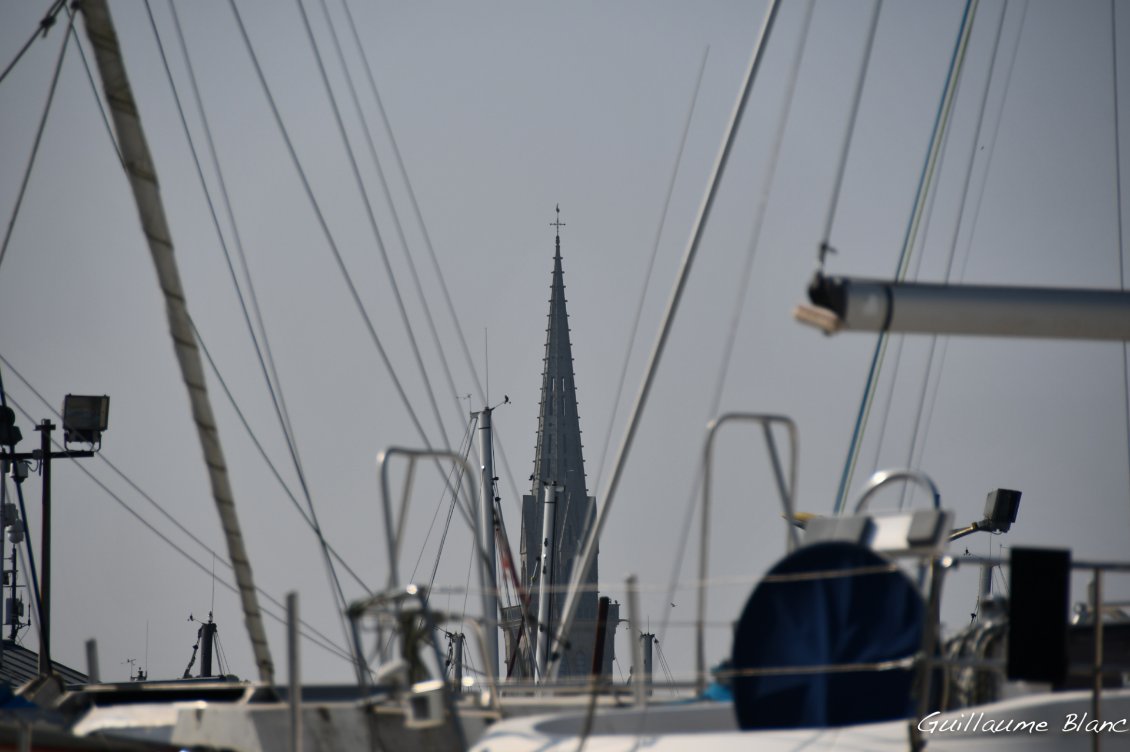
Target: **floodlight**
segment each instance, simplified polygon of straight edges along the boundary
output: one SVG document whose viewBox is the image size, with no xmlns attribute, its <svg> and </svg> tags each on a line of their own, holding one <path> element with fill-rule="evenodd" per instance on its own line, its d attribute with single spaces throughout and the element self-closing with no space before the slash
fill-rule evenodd
<svg viewBox="0 0 1130 752">
<path fill-rule="evenodd" d="M 74 395 L 69 394 L 65 397 L 63 413 L 64 441 L 97 444 L 101 442 L 101 432 L 107 429 L 109 397 L 104 395 L 100 396 Z"/>
<path fill-rule="evenodd" d="M 0 445 L 7 446 L 13 446 L 21 441 L 22 435 L 19 427 L 15 425 L 15 412 L 9 407 L 5 405 L 0 406 Z"/>
<path fill-rule="evenodd" d="M 1012 524 L 1016 522 L 1021 495 L 1020 491 L 1005 489 L 997 489 L 988 493 L 984 513 L 983 528 L 995 532 L 1007 532 Z"/>
<path fill-rule="evenodd" d="M 966 527 L 952 531 L 949 536 L 950 542 L 978 531 L 984 531 L 994 533 L 1006 533 L 1017 518 L 1021 495 L 1021 491 L 1006 489 L 997 489 L 990 492 L 987 496 L 983 519 L 973 523 Z"/>
</svg>

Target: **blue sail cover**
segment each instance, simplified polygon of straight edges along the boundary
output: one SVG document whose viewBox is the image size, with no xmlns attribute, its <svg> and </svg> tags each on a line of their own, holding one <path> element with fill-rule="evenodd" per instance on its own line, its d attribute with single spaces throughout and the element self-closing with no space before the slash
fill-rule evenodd
<svg viewBox="0 0 1130 752">
<path fill-rule="evenodd" d="M 924 610 L 923 598 L 902 570 L 884 572 L 793 581 L 760 582 L 747 603 L 737 627 L 733 649 L 735 710 L 741 729 L 832 727 L 910 717 L 914 711 L 911 689 L 914 673 L 912 669 L 752 676 L 740 676 L 743 669 L 775 668 L 882 662 L 905 658 L 920 650 Z M 846 570 L 887 565 L 888 561 L 869 549 L 852 543 L 830 542 L 804 547 L 782 560 L 770 571 L 770 575 Z"/>
</svg>

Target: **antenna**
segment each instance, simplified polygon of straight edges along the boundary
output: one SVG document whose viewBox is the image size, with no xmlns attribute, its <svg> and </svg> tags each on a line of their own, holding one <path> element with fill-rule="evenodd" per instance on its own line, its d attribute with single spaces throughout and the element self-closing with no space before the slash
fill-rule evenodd
<svg viewBox="0 0 1130 752">
<path fill-rule="evenodd" d="M 212 590 L 211 594 L 210 615 L 214 609 L 215 589 L 215 555 L 213 552 L 212 561 Z"/>
<path fill-rule="evenodd" d="M 485 380 L 486 404 L 489 405 L 490 401 L 489 364 L 489 332 L 488 328 L 484 327 L 484 340 Z"/>
</svg>

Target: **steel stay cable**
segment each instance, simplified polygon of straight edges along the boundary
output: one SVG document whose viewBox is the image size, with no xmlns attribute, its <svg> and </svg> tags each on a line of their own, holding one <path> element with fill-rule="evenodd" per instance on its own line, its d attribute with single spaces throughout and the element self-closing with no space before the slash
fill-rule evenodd
<svg viewBox="0 0 1130 752">
<path fill-rule="evenodd" d="M 1125 291 L 1127 282 L 1124 254 L 1125 255 L 1124 231 L 1122 215 L 1122 183 L 1120 131 L 1119 126 L 1118 63 L 1117 27 L 1116 4 L 1111 0 L 1110 6 L 1111 20 L 1112 87 L 1113 91 L 1114 115 L 1115 165 L 1115 185 L 1118 249 L 1119 281 L 1121 290 Z M 1123 387 L 1128 455 L 1130 455 L 1130 348 L 1125 340 L 1122 345 Z M 1130 470 L 1130 461 L 1127 468 Z"/>
<path fill-rule="evenodd" d="M 422 441 L 430 449 L 431 445 L 399 377 L 396 372 L 356 287 L 330 230 L 325 216 L 313 193 L 313 189 L 299 160 L 295 146 L 285 126 L 252 44 L 242 17 L 234 0 L 229 0 L 229 4 L 236 19 L 238 28 L 279 130 L 317 220 L 352 300 L 361 316 L 371 340 L 376 347 L 379 355 L 389 374 L 399 398 Z"/>
<path fill-rule="evenodd" d="M 905 234 L 895 278 L 903 278 L 925 204 L 924 198 L 932 183 L 943 134 L 948 124 L 956 80 L 963 63 L 972 26 L 972 9 L 977 0 L 967 0 L 957 38 L 946 75 L 946 81 L 936 114 L 928 150 L 919 179 L 912 211 Z M 884 332 L 879 334 L 869 367 L 864 392 L 854 425 L 848 451 L 837 492 L 834 514 L 840 514 L 846 504 L 846 498 L 858 458 L 861 440 L 872 406 L 877 385 L 877 375 L 885 355 L 888 339 Z"/>
<path fill-rule="evenodd" d="M 829 248 L 830 237 L 846 172 L 846 167 L 862 97 L 863 90 L 873 48 L 878 22 L 882 6 L 882 0 L 875 0 L 862 59 L 852 99 L 852 103 L 836 173 L 822 237 L 822 248 Z"/>
<path fill-rule="evenodd" d="M 998 57 L 1008 2 L 1002 4 L 992 48 L 989 56 L 990 64 L 979 106 L 960 196 L 958 213 L 951 236 L 944 278 L 947 283 L 952 279 L 960 231 L 964 225 L 966 210 L 969 205 L 969 193 L 988 103 L 988 98 Z M 906 467 L 912 467 L 916 451 L 921 451 L 919 437 L 924 444 L 929 426 L 922 423 L 936 354 L 939 337 L 934 333 L 930 338 L 930 344 L 925 371 L 927 375 L 922 384 L 907 454 Z M 900 505 L 908 500 L 908 492 L 911 499 L 917 486 L 913 484 L 902 484 Z M 940 381 L 941 373 L 940 367 L 934 382 Z M 920 264 L 924 254 L 920 254 L 918 260 Z M 923 238 L 929 232 L 924 229 Z M 944 337 L 943 345 L 949 339 Z M 984 198 L 981 192 L 979 200 Z M 938 192 L 934 191 L 935 198 Z"/>
<path fill-rule="evenodd" d="M 599 455 L 600 461 L 593 486 L 599 487 L 603 477 L 605 461 L 630 362 L 630 358 L 637 335 L 647 294 L 649 287 L 679 170 L 692 122 L 710 50 L 708 44 L 704 50 L 690 104 L 688 108 L 680 141 L 673 164 L 667 190 L 656 231 L 632 323 L 629 329 L 623 362 L 614 395 L 605 434 Z"/>
<path fill-rule="evenodd" d="M 772 0 L 767 9 L 744 74 L 742 87 L 725 129 L 721 147 L 710 173 L 708 189 L 699 207 L 688 244 L 682 259 L 676 281 L 669 298 L 657 338 L 650 355 L 647 368 L 613 466 L 613 473 L 606 487 L 605 500 L 586 539 L 578 565 L 574 567 L 570 591 L 565 601 L 554 642 L 560 645 L 571 626 L 579 600 L 577 587 L 587 575 L 595 558 L 598 542 L 620 482 L 625 462 L 630 453 L 643 411 L 646 406 L 658 365 L 662 357 L 698 248 L 704 226 L 710 215 L 719 182 L 724 174 L 736 133 L 763 57 L 766 41 L 772 29 L 779 5 L 778 0 Z M 550 671 L 550 677 L 556 677 L 561 663 L 554 661 Z"/>
<path fill-rule="evenodd" d="M 6 78 L 37 38 L 41 36 L 45 38 L 49 30 L 54 24 L 58 13 L 66 4 L 66 0 L 54 0 L 45 15 L 39 22 L 35 30 L 9 63 L 0 74 L 0 84 Z"/>
<path fill-rule="evenodd" d="M 718 371 L 707 421 L 718 415 L 738 328 L 739 321 L 751 275 L 753 262 L 767 211 L 770 191 L 774 180 L 799 76 L 800 69 L 809 35 L 815 0 L 808 0 L 802 19 L 798 45 L 793 57 L 786 85 L 785 103 L 778 121 L 769 163 L 763 180 L 761 194 L 742 271 L 731 318 L 729 336 Z M 704 468 L 699 461 L 688 496 L 682 530 L 690 530 L 700 492 Z M 679 536 L 667 593 L 667 602 L 673 602 L 676 579 L 681 568 L 690 536 Z M 666 611 L 655 633 L 664 635 L 669 624 L 670 611 Z"/>
<path fill-rule="evenodd" d="M 32 148 L 2 244 L 0 244 L 0 266 L 3 263 L 28 186 L 42 140 L 64 62 L 66 51 L 70 41 L 69 31 L 73 26 L 74 19 L 72 15 L 68 22 L 68 33 L 64 33 L 56 64 L 48 90 L 47 99 L 35 135 Z"/>
<path fill-rule="evenodd" d="M 346 129 L 341 111 L 329 80 L 328 73 L 316 41 L 303 0 L 295 0 L 301 15 L 302 21 L 333 115 L 356 184 L 361 197 L 367 219 L 375 240 L 403 324 L 431 407 L 440 432 L 440 442 L 443 449 L 450 450 L 450 445 L 434 392 L 411 322 L 374 213 L 373 204 L 361 175 L 359 165 Z M 363 117 L 343 55 L 340 62 L 345 70 L 348 87 L 353 93 L 359 116 Z M 378 172 L 387 192 L 387 185 L 378 164 Z M 336 34 L 331 24 L 330 32 L 336 42 Z"/>
<path fill-rule="evenodd" d="M 322 11 L 339 64 L 342 70 L 349 94 L 357 115 L 368 151 L 387 203 L 397 237 L 404 254 L 415 289 L 452 395 L 457 415 L 462 416 L 459 407 L 458 394 L 443 347 L 440 342 L 437 329 L 413 259 L 399 215 L 393 203 L 391 191 L 383 168 L 379 159 L 369 126 L 364 114 L 353 78 L 345 59 L 344 52 L 326 1 L 318 0 Z M 446 432 L 430 382 L 427 377 L 418 348 L 417 354 L 441 433 L 446 437 Z M 399 297 L 399 290 L 378 232 L 378 241 L 395 293 Z M 415 336 L 408 324 L 407 313 L 401 311 L 411 339 L 415 345 Z M 364 197 L 368 204 L 367 193 Z"/>
<path fill-rule="evenodd" d="M 170 513 L 166 510 L 149 494 L 142 489 L 103 453 L 99 452 L 97 456 L 132 489 L 171 523 L 176 528 L 222 564 L 231 571 L 233 567 L 226 557 L 214 550 L 189 530 Z M 0 363 L 17 377 L 27 390 L 32 393 L 57 420 L 62 420 L 62 416 L 45 398 L 10 362 L 7 358 L 0 354 Z M 90 477 L 96 484 L 118 501 L 147 526 L 143 518 L 132 509 L 81 463 L 75 463 L 77 467 Z M 261 594 L 280 609 L 284 609 L 285 605 L 264 591 L 260 590 Z M 339 556 L 339 561 L 352 576 L 357 576 L 349 566 Z M 27 419 L 32 420 L 28 411 L 20 408 Z M 368 591 L 368 587 L 358 578 L 358 583 Z M 202 342 L 201 347 L 208 358 L 207 351 Z M 184 556 L 192 558 L 186 552 Z M 314 631 L 325 639 L 324 635 Z M 252 440 L 257 441 L 252 433 Z M 299 506 L 298 512 L 303 512 Z M 297 501 L 292 498 L 297 506 Z"/>
<path fill-rule="evenodd" d="M 34 611 L 36 617 L 37 629 L 40 622 L 41 605 L 39 595 L 40 591 L 31 540 L 30 532 L 28 528 L 26 509 L 22 486 L 22 483 L 14 483 L 16 491 L 27 559 L 30 565 L 25 569 L 30 570 Z M 8 395 L 3 383 L 2 371 L 0 371 L 0 406 L 7 407 Z M 6 482 L 6 478 L 0 478 L 0 483 Z M 14 449 L 14 444 L 10 447 Z"/>
<path fill-rule="evenodd" d="M 124 164 L 124 160 L 110 121 L 110 117 L 88 61 L 82 42 L 72 22 L 70 26 L 70 34 L 74 40 L 81 59 L 86 76 L 100 113 L 101 119 L 118 161 Z M 71 7 L 67 6 L 66 11 L 69 17 L 73 19 L 75 12 Z"/>
<path fill-rule="evenodd" d="M 1026 21 L 1029 5 L 1026 1 L 1022 7 L 1020 20 L 1017 25 L 1017 31 L 1004 78 L 1004 83 L 991 137 L 987 149 L 987 154 L 978 189 L 978 196 L 974 204 L 975 210 L 967 238 L 965 254 L 962 259 L 956 278 L 960 280 L 964 278 L 965 267 L 971 255 L 972 240 L 975 236 L 981 214 L 984 196 L 994 156 L 1007 96 L 1012 80 L 1012 76 Z M 931 395 L 924 424 L 927 437 L 940 390 L 940 378 L 935 381 L 934 390 Z M 948 337 L 943 344 L 938 366 L 939 373 L 944 368 L 949 342 Z M 919 453 L 918 463 L 925 452 L 925 438 Z"/>
<path fill-rule="evenodd" d="M 229 5 L 236 20 L 241 37 L 290 158 L 328 246 L 330 252 L 342 276 L 343 281 L 368 333 L 389 376 L 400 400 L 421 440 L 428 450 L 432 450 L 432 445 L 393 366 L 381 339 L 353 281 L 313 190 L 282 117 L 258 59 L 241 15 L 234 1 L 229 0 Z M 472 524 L 473 515 L 460 505 L 459 510 L 468 524 Z M 440 475 L 444 475 L 441 463 L 437 460 L 435 464 Z M 457 494 L 459 489 L 448 489 L 452 493 Z"/>
<path fill-rule="evenodd" d="M 81 463 L 72 459 L 74 465 L 112 499 L 143 525 L 191 563 L 211 577 L 213 573 L 207 566 L 199 561 L 148 521 Z M 352 662 L 352 656 L 334 644 L 325 636 L 305 622 L 302 622 L 310 631 L 329 644 L 322 644 L 308 634 L 307 638 L 329 651 Z M 284 605 L 257 586 L 256 591 L 272 604 L 281 609 Z M 15 399 L 10 400 L 27 420 L 34 422 L 29 412 Z M 217 578 L 220 583 L 231 592 L 238 595 L 239 591 L 236 586 L 229 583 L 224 578 Z M 261 610 L 280 623 L 285 623 L 285 619 L 274 614 L 266 609 Z M 61 449 L 62 445 L 52 438 L 53 444 Z M 219 558 L 230 568 L 230 564 L 220 556 Z"/>
<path fill-rule="evenodd" d="M 353 41 L 356 45 L 369 88 L 377 107 L 390 143 L 400 176 L 404 184 L 436 278 L 439 283 L 447 311 L 458 337 L 466 365 L 474 381 L 480 403 L 486 406 L 487 398 L 458 315 L 456 314 L 450 293 L 436 254 L 413 187 L 375 79 L 370 61 L 360 38 L 348 0 L 341 0 Z M 505 450 L 496 455 L 501 459 L 503 471 L 520 512 L 521 493 L 518 489 Z M 448 375 L 450 385 L 458 409 L 460 392 L 454 388 Z M 501 429 L 495 424 L 494 434 L 501 444 Z M 446 360 L 441 349 L 440 354 L 446 368 Z M 477 454 L 477 450 L 473 445 L 472 452 Z"/>
<path fill-rule="evenodd" d="M 247 293 L 255 319 L 254 325 L 248 320 L 248 325 L 262 369 L 264 357 L 269 375 L 264 373 L 265 381 L 284 434 L 292 460 L 309 503 L 309 493 L 306 487 L 305 475 L 297 449 L 296 435 L 291 422 L 285 397 L 256 290 L 247 260 L 240 232 L 209 121 L 181 22 L 173 0 L 169 0 L 169 7 L 197 108 L 199 112 L 212 163 L 231 230 L 233 242 L 247 288 Z M 243 308 L 243 300 L 239 284 L 232 270 L 233 283 Z M 262 354 L 259 350 L 259 342 L 256 338 L 255 326 L 262 341 Z M 223 236 L 217 222 L 217 232 L 223 244 Z M 227 246 L 223 245 L 224 251 L 227 257 Z"/>
<path fill-rule="evenodd" d="M 409 580 L 415 582 L 415 575 L 422 560 L 424 552 L 435 526 L 442 503 L 447 495 L 443 494 L 437 501 L 435 511 L 424 540 L 421 544 L 417 559 Z M 436 558 L 429 583 L 429 592 L 435 576 L 435 571 L 438 567 L 444 543 L 457 500 L 454 496 L 450 503 L 443 533 L 439 544 Z M 473 428 L 477 421 L 476 417 L 472 417 L 459 444 L 460 456 L 466 459 L 469 453 L 473 435 Z M 463 472 L 463 467 L 457 463 L 453 463 L 450 473 L 458 473 L 452 484 L 458 488 L 462 482 Z M 465 443 L 467 448 L 463 449 Z"/>
<path fill-rule="evenodd" d="M 142 489 L 101 451 L 97 456 L 117 475 L 179 530 L 212 556 L 217 557 L 224 566 L 231 569 L 231 564 L 224 556 L 218 553 L 201 540 L 161 506 L 153 497 Z M 241 420 L 251 439 L 300 514 L 304 516 L 304 512 L 293 494 L 289 490 L 277 470 L 266 455 L 264 450 L 233 399 L 222 376 L 215 370 L 215 366 L 204 343 L 198 340 L 205 357 L 237 414 Z M 0 354 L 0 362 L 14 374 L 24 385 L 57 419 L 61 420 L 61 416 L 46 399 L 11 363 L 7 358 Z M 371 590 L 331 546 L 331 552 L 350 575 L 354 577 L 359 585 L 367 591 Z"/>
<path fill-rule="evenodd" d="M 299 456 L 292 428 L 289 419 L 280 403 L 281 394 L 277 394 L 272 384 L 258 339 L 240 286 L 226 241 L 220 227 L 218 215 L 204 176 L 202 166 L 172 74 L 161 37 L 149 1 L 145 0 L 146 9 L 178 113 L 210 214 L 240 306 L 250 336 L 277 416 L 281 425 L 287 445 L 310 515 L 308 521 L 320 544 L 331 584 L 333 588 L 343 635 L 348 643 L 349 629 L 345 614 L 347 602 L 322 530 L 318 521 L 313 502 Z M 202 340 L 193 320 L 192 326 L 198 342 Z M 209 361 L 215 371 L 219 371 L 209 355 Z M 183 47 L 184 52 L 187 60 L 187 47 Z"/>
</svg>

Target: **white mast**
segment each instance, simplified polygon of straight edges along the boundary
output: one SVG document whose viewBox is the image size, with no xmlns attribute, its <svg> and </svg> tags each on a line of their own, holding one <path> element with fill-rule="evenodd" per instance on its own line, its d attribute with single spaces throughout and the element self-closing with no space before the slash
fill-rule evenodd
<svg viewBox="0 0 1130 752">
<path fill-rule="evenodd" d="M 479 414 L 479 451 L 482 458 L 479 513 L 482 563 L 486 574 L 483 581 L 487 584 L 483 594 L 483 606 L 485 641 L 487 654 L 485 660 L 489 661 L 493 673 L 499 668 L 498 629 L 499 617 L 496 569 L 493 450 L 491 418 L 492 408 L 486 407 Z"/>
<path fill-rule="evenodd" d="M 538 608 L 538 633 L 536 654 L 537 666 L 537 675 L 539 683 L 547 682 L 546 670 L 548 662 L 551 622 L 550 605 L 549 600 L 553 585 L 553 566 L 556 532 L 556 491 L 564 490 L 562 486 L 548 484 L 544 485 L 544 497 L 541 553 L 540 560 Z"/>
<path fill-rule="evenodd" d="M 105 0 L 89 0 L 80 6 L 84 13 L 87 35 L 92 45 L 121 150 L 123 165 L 129 180 L 166 304 L 166 312 L 177 358 L 188 393 L 209 476 L 210 483 L 224 533 L 260 680 L 269 684 L 274 682 L 273 668 L 249 561 L 242 538 L 219 436 L 207 393 L 204 372 L 173 251 L 173 246 L 161 200 L 155 170 L 126 73 L 112 20 Z"/>
</svg>

